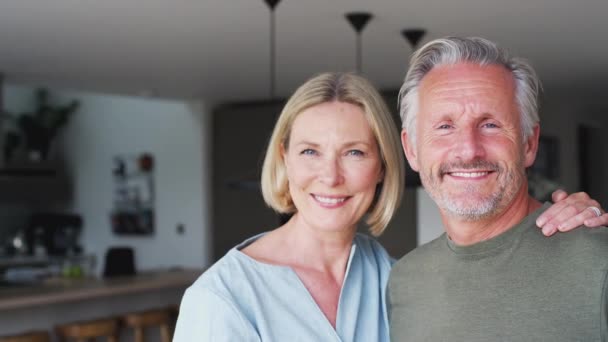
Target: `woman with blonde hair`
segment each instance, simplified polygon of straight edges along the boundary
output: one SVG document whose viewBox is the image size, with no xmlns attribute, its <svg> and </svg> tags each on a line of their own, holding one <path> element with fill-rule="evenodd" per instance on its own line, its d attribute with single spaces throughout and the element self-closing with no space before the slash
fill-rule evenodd
<svg viewBox="0 0 608 342">
<path fill-rule="evenodd" d="M 381 97 L 371 84 L 360 76 L 348 73 L 324 73 L 310 79 L 291 96 L 278 119 L 269 143 L 263 167 L 261 183 L 264 200 L 275 212 L 293 214 L 283 226 L 251 238 L 232 249 L 200 277 L 186 292 L 182 301 L 174 341 L 389 341 L 389 335 L 385 288 L 393 260 L 374 238 L 357 232 L 357 225 L 364 217 L 372 235 L 381 235 L 399 205 L 404 184 L 404 165 L 396 127 Z"/>
</svg>

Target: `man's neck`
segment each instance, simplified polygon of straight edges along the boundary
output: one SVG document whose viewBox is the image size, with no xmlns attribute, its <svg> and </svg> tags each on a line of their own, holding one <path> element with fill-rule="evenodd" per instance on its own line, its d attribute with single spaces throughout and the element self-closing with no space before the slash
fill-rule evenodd
<svg viewBox="0 0 608 342">
<path fill-rule="evenodd" d="M 493 238 L 512 228 L 521 221 L 528 215 L 543 205 L 528 195 L 527 190 L 520 194 L 505 208 L 500 212 L 489 217 L 478 220 L 466 220 L 441 213 L 443 223 L 446 231 L 451 240 L 458 245 L 465 246 L 470 245 Z"/>
</svg>

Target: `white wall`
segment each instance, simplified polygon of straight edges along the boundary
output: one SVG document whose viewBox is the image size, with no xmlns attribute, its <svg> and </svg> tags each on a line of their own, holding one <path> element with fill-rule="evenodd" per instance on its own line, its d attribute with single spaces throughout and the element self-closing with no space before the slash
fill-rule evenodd
<svg viewBox="0 0 608 342">
<path fill-rule="evenodd" d="M 84 222 L 82 241 L 87 252 L 96 254 L 101 265 L 107 247 L 117 245 L 133 246 L 136 250 L 136 262 L 139 269 L 179 266 L 200 268 L 210 263 L 209 231 L 210 219 L 210 192 L 209 139 L 210 116 L 202 103 L 194 103 L 96 94 L 68 91 L 52 91 L 53 102 L 64 103 L 76 99 L 81 102 L 81 107 L 71 119 L 58 144 L 58 152 L 66 157 L 74 189 L 72 209 L 83 216 Z M 155 157 L 154 179 L 156 188 L 156 231 L 153 236 L 139 237 L 116 236 L 111 231 L 109 220 L 113 195 L 112 158 L 117 155 L 137 154 L 150 151 Z M 9 110 L 18 112 L 30 103 L 23 98 L 31 96 L 31 89 L 26 87 L 8 86 L 6 90 L 6 105 Z M 185 224 L 185 234 L 178 235 L 175 228 L 178 224 Z"/>
</svg>

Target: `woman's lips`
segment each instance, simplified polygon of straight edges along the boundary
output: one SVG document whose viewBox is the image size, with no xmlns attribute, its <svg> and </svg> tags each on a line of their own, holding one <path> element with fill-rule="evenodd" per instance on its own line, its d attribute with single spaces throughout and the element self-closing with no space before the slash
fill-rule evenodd
<svg viewBox="0 0 608 342">
<path fill-rule="evenodd" d="M 312 198 L 323 207 L 333 208 L 342 206 L 350 197 L 348 196 L 328 196 L 313 194 L 311 194 Z"/>
</svg>

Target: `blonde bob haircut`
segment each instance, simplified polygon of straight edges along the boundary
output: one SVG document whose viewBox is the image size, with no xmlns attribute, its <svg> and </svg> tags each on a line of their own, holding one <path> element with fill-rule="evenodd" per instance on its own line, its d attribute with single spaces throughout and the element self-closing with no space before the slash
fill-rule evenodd
<svg viewBox="0 0 608 342">
<path fill-rule="evenodd" d="M 383 100 L 378 92 L 366 79 L 351 73 L 322 73 L 310 79 L 298 88 L 285 105 L 277 121 L 270 139 L 262 169 L 261 185 L 264 201 L 278 213 L 293 213 L 297 211 L 289 192 L 288 181 L 285 164 L 281 152 L 281 146 L 288 150 L 291 129 L 295 118 L 306 109 L 324 103 L 335 101 L 353 104 L 362 108 L 378 145 L 382 163 L 383 179 L 377 186 L 374 200 L 369 208 L 366 222 L 369 226 L 371 234 L 378 236 L 383 232 L 400 204 L 404 183 L 404 164 L 396 126 Z"/>
</svg>

